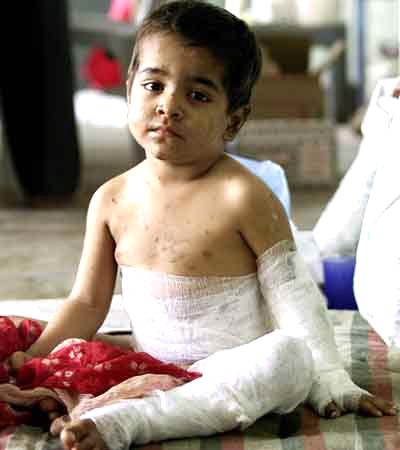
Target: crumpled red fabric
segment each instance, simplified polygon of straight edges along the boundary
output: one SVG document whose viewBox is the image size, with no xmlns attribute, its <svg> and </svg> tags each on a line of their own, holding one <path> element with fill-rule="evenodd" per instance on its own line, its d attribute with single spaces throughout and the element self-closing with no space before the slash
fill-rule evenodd
<svg viewBox="0 0 400 450">
<path fill-rule="evenodd" d="M 81 69 L 82 76 L 87 82 L 90 88 L 103 90 L 104 89 L 110 89 L 122 86 L 124 79 L 122 75 L 122 68 L 120 62 L 108 51 L 102 48 L 92 48 L 89 54 L 86 61 L 82 64 Z"/>
<path fill-rule="evenodd" d="M 0 315 L 0 361 L 4 361 L 9 356 L 16 351 L 26 351 L 40 335 L 42 331 L 42 327 L 38 322 L 28 319 L 22 320 L 18 327 L 17 327 L 11 319 Z M 4 372 L 0 373 L 4 376 Z"/>
<path fill-rule="evenodd" d="M 0 316 L 0 383 L 9 383 L 0 387 L 0 411 L 0 429 L 6 426 L 19 424 L 28 422 L 30 418 L 29 410 L 23 412 L 20 408 L 15 408 L 9 399 L 14 398 L 13 403 L 19 405 L 32 403 L 32 393 L 35 388 L 46 388 L 52 391 L 57 399 L 57 389 L 66 390 L 81 394 L 91 394 L 95 396 L 102 394 L 112 387 L 132 377 L 147 374 L 163 374 L 172 376 L 185 382 L 198 378 L 201 374 L 188 371 L 172 364 L 162 362 L 143 352 L 136 352 L 98 341 L 90 341 L 72 340 L 71 344 L 60 346 L 46 357 L 34 358 L 23 365 L 12 378 L 3 361 L 17 350 L 26 351 L 40 335 L 42 331 L 41 326 L 33 320 L 24 320 L 17 327 L 9 318 Z M 42 399 L 46 390 L 39 390 Z M 17 386 L 20 398 L 15 392 Z"/>
</svg>

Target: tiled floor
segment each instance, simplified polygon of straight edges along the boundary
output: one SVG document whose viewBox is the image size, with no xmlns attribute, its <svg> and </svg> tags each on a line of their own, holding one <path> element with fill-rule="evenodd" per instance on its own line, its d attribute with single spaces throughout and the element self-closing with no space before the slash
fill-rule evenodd
<svg viewBox="0 0 400 450">
<path fill-rule="evenodd" d="M 25 207 L 14 190 L 2 187 L 0 182 L 0 299 L 44 298 L 62 297 L 68 294 L 72 285 L 80 255 L 85 223 L 85 214 L 88 201 L 93 190 L 108 178 L 127 169 L 132 163 L 130 153 L 109 154 L 99 152 L 94 155 L 86 155 L 83 162 L 81 187 L 72 204 L 66 208 L 53 210 L 33 210 Z M 334 191 L 330 189 L 296 190 L 292 192 L 292 219 L 300 229 L 311 229 Z M 7 171 L 9 179 L 13 185 L 13 179 Z"/>
</svg>

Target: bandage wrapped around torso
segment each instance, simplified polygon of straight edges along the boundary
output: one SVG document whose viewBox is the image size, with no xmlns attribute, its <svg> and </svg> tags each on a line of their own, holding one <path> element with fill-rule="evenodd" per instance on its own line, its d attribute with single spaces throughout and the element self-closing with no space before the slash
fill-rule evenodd
<svg viewBox="0 0 400 450">
<path fill-rule="evenodd" d="M 328 317 L 325 301 L 319 289 L 313 280 L 293 241 L 286 240 L 277 243 L 263 254 L 258 260 L 258 274 L 262 292 L 267 303 L 268 310 L 275 327 L 294 337 L 301 338 L 306 342 L 310 349 L 314 358 L 316 378 L 309 396 L 309 403 L 323 416 L 326 407 L 332 400 L 344 411 L 354 411 L 358 409 L 358 403 L 361 396 L 368 393 L 357 386 L 353 383 L 344 367 L 334 340 L 333 329 Z"/>
</svg>

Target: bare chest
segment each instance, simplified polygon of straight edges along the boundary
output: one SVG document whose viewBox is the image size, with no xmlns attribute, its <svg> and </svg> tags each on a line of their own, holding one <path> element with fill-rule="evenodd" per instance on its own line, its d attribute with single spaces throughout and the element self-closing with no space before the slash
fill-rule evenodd
<svg viewBox="0 0 400 450">
<path fill-rule="evenodd" d="M 140 208 L 129 215 L 124 215 L 115 227 L 116 252 L 115 257 L 119 264 L 141 267 L 161 272 L 190 275 L 233 274 L 247 272 L 251 270 L 248 266 L 252 260 L 251 253 L 244 243 L 235 225 L 233 218 L 212 206 L 207 206 L 200 203 L 181 205 L 175 205 L 171 203 L 160 201 L 156 206 Z"/>
</svg>

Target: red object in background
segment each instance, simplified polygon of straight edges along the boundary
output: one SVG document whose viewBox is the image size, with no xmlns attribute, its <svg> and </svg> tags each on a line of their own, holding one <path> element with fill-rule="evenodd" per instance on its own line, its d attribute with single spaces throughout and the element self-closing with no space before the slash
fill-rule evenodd
<svg viewBox="0 0 400 450">
<path fill-rule="evenodd" d="M 124 82 L 121 65 L 119 61 L 108 51 L 102 48 L 93 48 L 89 53 L 86 62 L 82 65 L 81 70 L 82 76 L 85 80 L 90 88 L 105 90 L 122 86 Z M 112 0 L 108 11 L 107 15 L 111 20 L 130 23 L 133 18 L 135 5 L 134 0 Z"/>
<path fill-rule="evenodd" d="M 134 0 L 112 0 L 110 6 L 108 13 L 108 17 L 116 21 L 123 21 L 128 23 L 132 21 L 134 13 Z"/>
<path fill-rule="evenodd" d="M 119 61 L 112 56 L 109 52 L 101 48 L 94 48 L 90 52 L 86 61 L 82 66 L 82 76 L 87 81 L 89 88 L 100 89 L 108 89 L 120 86 L 123 84 L 122 69 Z"/>
</svg>

